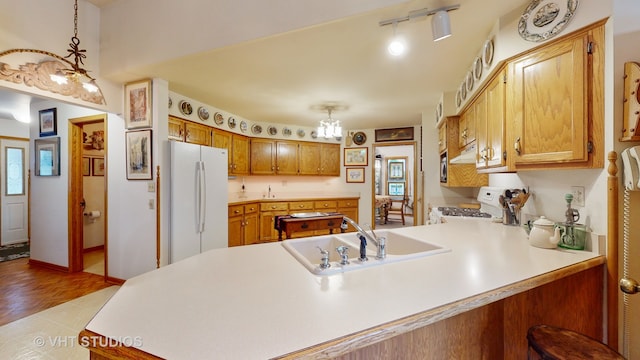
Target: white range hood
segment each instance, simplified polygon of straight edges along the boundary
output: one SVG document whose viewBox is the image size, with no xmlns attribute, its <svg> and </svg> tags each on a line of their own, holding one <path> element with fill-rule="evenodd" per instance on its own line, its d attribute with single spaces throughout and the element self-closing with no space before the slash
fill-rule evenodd
<svg viewBox="0 0 640 360">
<path fill-rule="evenodd" d="M 475 164 L 476 162 L 476 144 L 471 144 L 473 145 L 469 146 L 461 152 L 461 154 L 452 159 L 450 159 L 450 163 L 453 164 Z"/>
</svg>

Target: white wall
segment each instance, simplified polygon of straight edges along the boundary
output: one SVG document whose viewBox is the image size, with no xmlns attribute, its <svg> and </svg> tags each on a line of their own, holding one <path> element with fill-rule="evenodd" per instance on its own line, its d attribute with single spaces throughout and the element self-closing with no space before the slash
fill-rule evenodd
<svg viewBox="0 0 640 360">
<path fill-rule="evenodd" d="M 0 119 L 0 135 L 3 136 L 8 137 L 29 138 L 29 124 L 16 121 L 12 119 Z"/>
<path fill-rule="evenodd" d="M 68 205 L 69 161 L 68 119 L 97 114 L 95 110 L 88 109 L 51 100 L 33 103 L 31 107 L 32 120 L 30 124 L 31 152 L 29 162 L 30 169 L 35 169 L 35 161 L 34 140 L 39 138 L 39 130 L 38 111 L 43 109 L 56 108 L 57 112 L 57 135 L 60 139 L 60 176 L 43 177 L 31 176 L 31 215 L 30 219 L 31 227 L 31 255 L 32 259 L 65 267 L 68 266 Z"/>
</svg>

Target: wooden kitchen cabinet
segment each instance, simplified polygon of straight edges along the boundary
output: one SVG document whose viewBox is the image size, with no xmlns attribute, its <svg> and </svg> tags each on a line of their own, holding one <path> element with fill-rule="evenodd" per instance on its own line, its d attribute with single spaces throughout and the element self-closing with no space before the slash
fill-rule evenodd
<svg viewBox="0 0 640 360">
<path fill-rule="evenodd" d="M 251 174 L 258 175 L 298 175 L 298 143 L 291 141 L 277 141 L 259 138 L 255 138 L 251 140 Z"/>
<path fill-rule="evenodd" d="M 446 121 L 442 121 L 438 127 L 438 147 L 439 153 L 440 153 L 444 152 L 447 148 L 447 130 Z"/>
<path fill-rule="evenodd" d="M 168 121 L 168 139 L 173 140 L 208 146 L 211 146 L 211 128 L 207 126 L 172 116 L 169 116 Z"/>
<path fill-rule="evenodd" d="M 450 116 L 445 118 L 440 126 L 443 127 L 447 138 L 446 143 L 449 144 L 445 150 L 440 153 L 446 160 L 446 181 L 441 181 L 441 186 L 450 187 L 479 187 L 488 185 L 488 174 L 478 174 L 475 163 L 451 163 L 451 159 L 455 158 L 456 156 L 460 155 L 462 148 L 459 147 L 459 117 L 455 116 Z"/>
<path fill-rule="evenodd" d="M 604 132 L 603 128 L 604 108 L 603 104 L 604 27 L 602 22 L 541 47 L 514 60 L 509 65 L 507 118 L 513 121 L 509 139 L 512 145 L 509 149 L 509 163 L 511 170 L 518 170 L 548 168 L 587 168 L 604 167 Z"/>
<path fill-rule="evenodd" d="M 275 217 L 289 214 L 289 202 L 268 202 L 260 204 L 260 241 L 263 242 L 278 241 L 278 232 L 274 229 L 275 221 Z"/>
<path fill-rule="evenodd" d="M 340 144 L 332 144 L 305 142 L 299 142 L 299 175 L 315 175 L 336 176 L 340 175 Z"/>
<path fill-rule="evenodd" d="M 464 148 L 468 145 L 474 142 L 476 138 L 476 122 L 475 107 L 469 107 L 465 112 L 460 115 L 459 122 L 458 145 L 460 149 Z"/>
<path fill-rule="evenodd" d="M 249 137 L 217 129 L 213 129 L 213 146 L 215 147 L 228 149 L 228 175 L 248 175 L 249 173 L 250 144 Z"/>
<path fill-rule="evenodd" d="M 259 243 L 258 203 L 252 203 L 250 204 L 230 205 L 228 211 L 228 247 L 245 245 Z"/>
<path fill-rule="evenodd" d="M 498 73 L 494 78 L 490 80 L 487 86 L 477 97 L 474 101 L 473 106 L 475 110 L 476 120 L 476 139 L 477 149 L 476 168 L 480 171 L 505 171 L 506 160 L 503 155 L 505 132 L 505 70 Z"/>
</svg>

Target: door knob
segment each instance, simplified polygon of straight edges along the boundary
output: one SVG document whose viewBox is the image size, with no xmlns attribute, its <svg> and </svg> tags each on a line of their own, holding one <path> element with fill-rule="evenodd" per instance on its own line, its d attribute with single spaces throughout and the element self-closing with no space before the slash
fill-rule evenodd
<svg viewBox="0 0 640 360">
<path fill-rule="evenodd" d="M 640 292 L 640 286 L 637 281 L 633 280 L 635 279 L 622 278 L 619 283 L 620 288 L 624 293 L 629 294 L 636 294 L 636 293 Z"/>
</svg>

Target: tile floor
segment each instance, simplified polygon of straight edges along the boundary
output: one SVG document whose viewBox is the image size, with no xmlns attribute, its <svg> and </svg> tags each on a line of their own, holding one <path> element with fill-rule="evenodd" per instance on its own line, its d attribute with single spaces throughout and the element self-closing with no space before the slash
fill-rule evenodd
<svg viewBox="0 0 640 360">
<path fill-rule="evenodd" d="M 104 275 L 104 252 L 103 248 L 98 250 L 95 250 L 84 253 L 84 260 L 83 258 L 84 270 L 82 271 L 86 272 L 99 275 Z"/>
<path fill-rule="evenodd" d="M 0 359 L 13 359 L 17 360 L 32 359 L 89 359 L 89 351 L 78 344 L 77 336 L 94 315 L 117 290 L 120 286 L 112 286 L 18 320 L 0 327 Z"/>
</svg>

